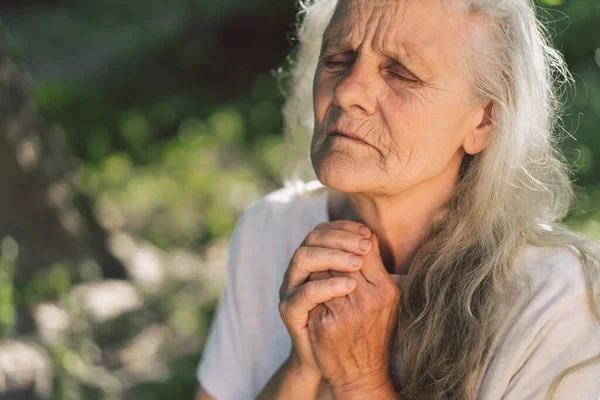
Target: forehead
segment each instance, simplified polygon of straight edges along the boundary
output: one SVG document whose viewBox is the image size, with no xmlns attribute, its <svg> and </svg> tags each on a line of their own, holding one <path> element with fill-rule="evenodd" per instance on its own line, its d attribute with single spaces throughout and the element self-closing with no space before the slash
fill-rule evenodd
<svg viewBox="0 0 600 400">
<path fill-rule="evenodd" d="M 323 36 L 325 46 L 342 47 L 351 46 L 354 50 L 365 46 L 376 52 L 416 64 L 432 73 L 450 63 L 455 63 L 467 19 L 463 13 L 452 4 L 452 0 L 339 0 L 333 16 Z"/>
</svg>

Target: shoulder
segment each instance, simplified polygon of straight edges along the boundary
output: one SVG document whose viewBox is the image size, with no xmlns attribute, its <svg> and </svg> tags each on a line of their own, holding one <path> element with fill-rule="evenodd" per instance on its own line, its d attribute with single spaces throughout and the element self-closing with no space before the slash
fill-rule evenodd
<svg viewBox="0 0 600 400">
<path fill-rule="evenodd" d="M 521 266 L 523 272 L 529 276 L 536 287 L 545 288 L 556 286 L 562 286 L 570 288 L 572 290 L 582 289 L 585 281 L 584 272 L 584 267 L 577 249 L 571 246 L 549 247 L 542 247 L 529 245 L 522 250 L 517 259 L 517 265 Z"/>
<path fill-rule="evenodd" d="M 483 398 L 521 399 L 526 398 L 541 398 L 558 375 L 564 370 L 596 355 L 600 350 L 600 326 L 591 307 L 589 287 L 586 277 L 586 269 L 576 249 L 571 247 L 544 247 L 528 246 L 515 258 L 515 270 L 520 276 L 522 284 L 517 286 L 517 293 L 504 296 L 501 302 L 508 304 L 508 314 L 502 315 L 503 323 L 498 342 L 482 388 Z M 567 380 L 562 390 L 577 388 L 577 381 L 581 391 L 586 384 L 589 391 L 598 390 L 597 380 L 591 376 L 600 372 L 597 366 L 591 369 L 587 369 Z"/>
<path fill-rule="evenodd" d="M 514 305 L 512 318 L 509 318 L 513 344 L 520 342 L 524 357 L 536 348 L 536 344 L 542 343 L 551 344 L 557 352 L 576 342 L 585 343 L 595 337 L 600 339 L 600 325 L 596 319 L 591 296 L 591 283 L 588 279 L 592 279 L 577 250 L 573 246 L 553 247 L 544 247 L 530 246 L 525 248 L 517 264 L 520 271 L 526 276 L 515 297 L 506 299 Z"/>
<path fill-rule="evenodd" d="M 516 270 L 525 276 L 527 285 L 523 288 L 523 295 L 530 302 L 537 298 L 545 299 L 550 302 L 557 303 L 582 296 L 587 294 L 588 289 L 585 268 L 577 250 L 573 246 L 550 247 L 530 246 L 523 249 L 515 260 Z M 555 311 L 553 306 L 549 311 Z"/>
<path fill-rule="evenodd" d="M 589 286 L 586 276 L 586 270 L 577 250 L 572 246 L 550 247 L 527 246 L 515 259 L 515 272 L 520 275 L 521 281 L 514 299 L 508 301 L 514 301 L 517 322 L 521 322 L 521 326 L 524 331 L 533 332 L 564 317 L 564 313 L 576 313 L 584 319 L 593 319 L 593 313 L 589 306 Z"/>
</svg>

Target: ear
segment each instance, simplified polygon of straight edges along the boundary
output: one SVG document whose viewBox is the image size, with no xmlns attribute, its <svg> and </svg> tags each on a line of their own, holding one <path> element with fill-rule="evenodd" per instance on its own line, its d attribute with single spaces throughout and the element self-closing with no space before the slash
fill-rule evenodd
<svg viewBox="0 0 600 400">
<path fill-rule="evenodd" d="M 487 147 L 491 136 L 494 125 L 492 117 L 493 102 L 492 100 L 487 103 L 483 109 L 479 109 L 476 115 L 477 121 L 476 119 L 477 126 L 466 135 L 463 144 L 463 148 L 466 153 L 473 155 L 478 153 Z"/>
</svg>

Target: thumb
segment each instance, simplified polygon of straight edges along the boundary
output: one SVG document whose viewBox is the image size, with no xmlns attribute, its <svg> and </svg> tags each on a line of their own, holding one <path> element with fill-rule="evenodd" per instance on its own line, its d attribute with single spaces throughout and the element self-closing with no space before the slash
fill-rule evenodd
<svg viewBox="0 0 600 400">
<path fill-rule="evenodd" d="M 370 251 L 364 256 L 365 260 L 361 269 L 361 273 L 371 282 L 376 281 L 388 275 L 387 271 L 383 263 L 380 252 L 380 243 L 378 235 L 373 232 L 370 238 L 371 244 Z"/>
<path fill-rule="evenodd" d="M 376 233 L 372 233 L 370 239 L 371 243 L 371 247 L 369 252 L 367 254 L 368 257 L 375 257 L 381 259 L 380 248 L 380 241 L 379 237 Z"/>
</svg>

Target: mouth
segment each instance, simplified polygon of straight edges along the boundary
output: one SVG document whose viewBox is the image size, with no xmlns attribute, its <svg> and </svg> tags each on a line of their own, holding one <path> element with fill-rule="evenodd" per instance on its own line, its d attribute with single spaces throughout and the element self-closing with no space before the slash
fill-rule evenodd
<svg viewBox="0 0 600 400">
<path fill-rule="evenodd" d="M 332 137 L 350 141 L 355 143 L 364 145 L 371 146 L 371 145 L 362 139 L 357 136 L 350 133 L 337 131 L 334 130 L 329 133 L 329 136 L 333 136 Z"/>
</svg>

